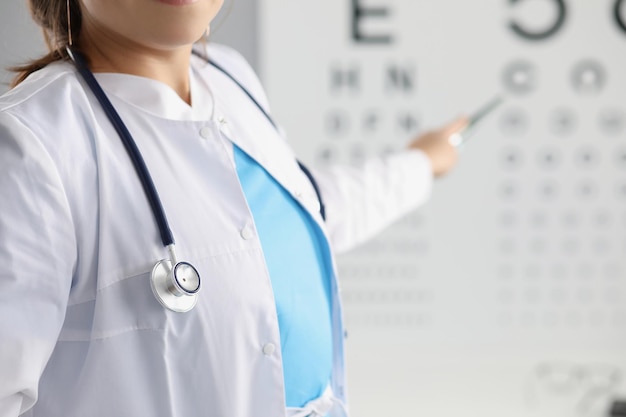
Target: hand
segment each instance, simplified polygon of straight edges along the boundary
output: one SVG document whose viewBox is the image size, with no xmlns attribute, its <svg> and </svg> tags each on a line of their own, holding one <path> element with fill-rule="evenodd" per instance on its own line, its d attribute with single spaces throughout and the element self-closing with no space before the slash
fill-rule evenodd
<svg viewBox="0 0 626 417">
<path fill-rule="evenodd" d="M 458 156 L 457 150 L 449 141 L 450 136 L 466 127 L 469 121 L 468 117 L 461 117 L 436 130 L 430 131 L 423 134 L 408 144 L 408 149 L 418 149 L 424 152 L 430 160 L 432 167 L 434 176 L 439 177 L 444 175 L 452 169 L 456 163 Z"/>
</svg>

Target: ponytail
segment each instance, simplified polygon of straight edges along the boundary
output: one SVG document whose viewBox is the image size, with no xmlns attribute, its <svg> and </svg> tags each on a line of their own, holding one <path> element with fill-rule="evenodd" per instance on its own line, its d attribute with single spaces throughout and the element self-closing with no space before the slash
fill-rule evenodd
<svg viewBox="0 0 626 417">
<path fill-rule="evenodd" d="M 11 88 L 15 87 L 23 81 L 31 74 L 43 68 L 52 63 L 69 59 L 68 55 L 65 48 L 70 42 L 70 32 L 73 39 L 73 46 L 77 47 L 76 43 L 79 37 L 82 18 L 78 0 L 28 0 L 29 8 L 34 21 L 40 26 L 43 32 L 44 39 L 49 51 L 46 55 L 22 65 L 11 68 L 9 69 L 17 74 L 11 82 Z M 71 26 L 68 23 L 68 4 L 69 6 L 69 18 Z"/>
</svg>

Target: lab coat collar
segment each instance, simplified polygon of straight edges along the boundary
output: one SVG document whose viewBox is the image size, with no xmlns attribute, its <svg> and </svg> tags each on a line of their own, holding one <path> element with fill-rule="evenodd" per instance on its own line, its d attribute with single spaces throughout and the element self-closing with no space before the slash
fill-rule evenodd
<svg viewBox="0 0 626 417">
<path fill-rule="evenodd" d="M 106 92 L 157 117 L 173 120 L 186 121 L 204 121 L 212 119 L 214 106 L 212 93 L 206 84 L 199 80 L 199 75 L 191 67 L 189 72 L 191 96 L 191 106 L 182 100 L 171 87 L 159 81 L 144 77 L 127 74 L 115 73 L 98 73 L 94 74 L 99 83 Z"/>
<path fill-rule="evenodd" d="M 310 182 L 298 167 L 293 151 L 281 135 L 239 86 L 218 70 L 196 57 L 192 57 L 190 69 L 190 82 L 192 101 L 191 106 L 182 100 L 171 87 L 161 82 L 151 79 L 127 74 L 111 73 L 95 73 L 96 78 L 106 93 L 159 118 L 181 121 L 209 122 L 218 127 L 221 133 L 260 164 L 310 213 L 317 223 L 321 226 L 323 221 L 319 212 L 319 202 Z M 241 75 L 235 70 L 231 73 L 239 82 Z"/>
</svg>

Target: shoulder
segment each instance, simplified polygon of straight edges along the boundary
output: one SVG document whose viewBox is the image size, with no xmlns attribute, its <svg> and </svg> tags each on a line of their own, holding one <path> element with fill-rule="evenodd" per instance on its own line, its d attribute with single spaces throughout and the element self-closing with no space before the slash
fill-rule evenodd
<svg viewBox="0 0 626 417">
<path fill-rule="evenodd" d="M 0 107 L 1 123 L 6 123 L 10 120 L 14 120 L 29 129 L 36 130 L 40 128 L 47 133 L 50 127 L 64 125 L 80 118 L 80 112 L 89 107 L 89 102 L 81 83 L 76 75 L 75 67 L 70 62 L 56 62 L 45 67 L 27 77 L 22 83 L 0 96 Z"/>
<path fill-rule="evenodd" d="M 27 77 L 22 83 L 0 96 L 0 112 L 9 112 L 38 104 L 44 107 L 55 107 L 64 99 L 69 98 L 65 93 L 71 90 L 80 88 L 73 66 L 65 61 L 51 64 Z"/>
<path fill-rule="evenodd" d="M 254 69 L 241 53 L 230 47 L 225 45 L 213 43 L 209 43 L 206 48 L 197 49 L 208 61 L 220 67 L 244 87 L 258 100 L 267 108 L 268 105 L 266 95 L 262 84 Z"/>
<path fill-rule="evenodd" d="M 53 142 L 58 143 L 58 135 L 53 134 L 59 127 L 73 125 L 81 119 L 80 113 L 90 106 L 88 99 L 75 72 L 74 66 L 67 62 L 59 62 L 51 64 L 32 74 L 24 81 L 0 97 L 0 124 L 11 124 L 30 131 L 42 140 L 46 138 L 54 138 Z"/>
<path fill-rule="evenodd" d="M 214 43 L 209 43 L 206 49 L 206 53 L 208 56 L 209 61 L 213 62 L 240 75 L 248 77 L 252 76 L 256 78 L 256 73 L 250 64 L 243 55 L 236 50 L 226 45 Z"/>
<path fill-rule="evenodd" d="M 75 72 L 73 65 L 66 62 L 58 62 L 50 65 L 32 74 L 24 81 L 0 97 L 0 147 L 3 152 L 9 147 L 40 146 L 52 155 L 68 152 L 76 147 L 71 133 L 78 132 L 79 128 L 89 116 L 90 102 Z"/>
</svg>

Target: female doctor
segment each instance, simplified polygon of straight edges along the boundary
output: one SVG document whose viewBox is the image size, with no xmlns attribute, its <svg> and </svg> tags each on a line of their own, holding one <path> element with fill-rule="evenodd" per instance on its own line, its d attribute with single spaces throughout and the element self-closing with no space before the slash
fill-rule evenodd
<svg viewBox="0 0 626 417">
<path fill-rule="evenodd" d="M 360 166 L 310 171 L 300 165 L 269 115 L 265 94 L 253 71 L 236 52 L 215 44 L 191 52 L 219 10 L 223 0 L 29 0 L 34 18 L 44 31 L 51 54 L 20 69 L 14 88 L 0 99 L 0 347 L 0 415 L 62 417 L 156 417 L 347 416 L 343 356 L 343 327 L 332 251 L 342 251 L 360 243 L 427 199 L 433 177 L 449 171 L 457 155 L 447 138 L 466 124 L 465 118 L 414 140 L 404 152 L 373 159 Z"/>
</svg>

